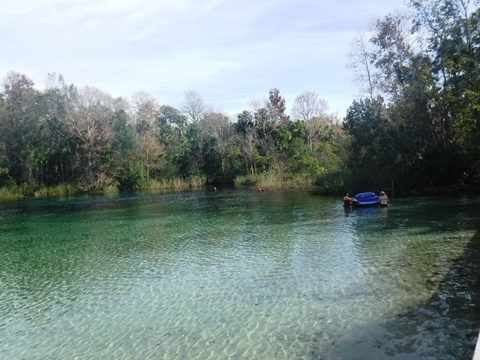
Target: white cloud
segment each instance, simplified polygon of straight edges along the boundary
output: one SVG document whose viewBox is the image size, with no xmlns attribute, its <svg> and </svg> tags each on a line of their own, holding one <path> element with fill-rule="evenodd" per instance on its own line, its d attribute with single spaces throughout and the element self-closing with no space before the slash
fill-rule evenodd
<svg viewBox="0 0 480 360">
<path fill-rule="evenodd" d="M 346 1 L 339 3 L 309 0 L 290 1 L 216 0 L 82 0 L 0 1 L 0 31 L 8 35 L 1 38 L 0 76 L 4 76 L 10 69 L 21 72 L 32 78 L 41 88 L 48 72 L 62 73 L 68 83 L 94 86 L 113 95 L 128 97 L 140 90 L 148 91 L 162 103 L 167 102 L 173 106 L 181 106 L 184 91 L 193 89 L 201 94 L 207 102 L 226 111 L 236 111 L 248 107 L 249 99 L 268 96 L 268 91 L 276 86 L 289 102 L 303 91 L 315 91 L 329 101 L 332 110 L 344 112 L 353 98 L 354 90 L 350 75 L 345 67 L 347 50 L 356 30 L 367 23 L 373 16 L 382 17 L 402 4 L 403 0 L 388 2 L 382 0 Z"/>
</svg>

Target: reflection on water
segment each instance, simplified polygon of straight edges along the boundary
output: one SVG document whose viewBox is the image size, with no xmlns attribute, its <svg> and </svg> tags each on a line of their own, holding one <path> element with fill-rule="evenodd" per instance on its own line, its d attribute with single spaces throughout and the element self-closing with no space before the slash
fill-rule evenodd
<svg viewBox="0 0 480 360">
<path fill-rule="evenodd" d="M 477 232 L 478 198 L 400 199 L 386 207 L 355 208 L 346 214 L 339 199 L 318 197 L 303 193 L 220 190 L 216 192 L 193 192 L 121 195 L 106 197 L 77 197 L 65 199 L 35 199 L 0 203 L 0 359 L 228 359 L 468 359 L 472 356 L 478 327 L 477 318 L 480 288 L 477 280 L 480 236 Z"/>
</svg>

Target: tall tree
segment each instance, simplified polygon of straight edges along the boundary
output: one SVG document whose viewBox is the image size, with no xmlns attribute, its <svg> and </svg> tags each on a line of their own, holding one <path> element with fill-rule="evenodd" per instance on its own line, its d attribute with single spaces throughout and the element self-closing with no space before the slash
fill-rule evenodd
<svg viewBox="0 0 480 360">
<path fill-rule="evenodd" d="M 319 117 L 326 114 L 329 109 L 327 101 L 319 97 L 319 95 L 314 91 L 308 91 L 302 93 L 295 98 L 291 113 L 295 119 L 300 119 L 304 121 L 307 121 L 315 117 Z"/>
<path fill-rule="evenodd" d="M 48 164 L 46 169 L 48 185 L 60 183 L 64 183 L 71 179 L 69 173 L 72 155 L 76 150 L 67 126 L 67 113 L 69 89 L 64 80 L 62 75 L 54 74 L 48 74 L 48 78 L 46 84 L 46 88 L 43 93 L 43 101 L 45 108 L 49 147 L 50 151 Z"/>
<path fill-rule="evenodd" d="M 230 122 L 226 115 L 218 112 L 209 112 L 198 124 L 199 134 L 202 141 L 203 165 L 203 169 L 205 173 L 210 175 L 211 180 L 219 180 L 223 182 L 232 180 L 230 174 L 228 174 L 230 160 L 235 155 L 231 148 L 231 139 L 234 134 L 234 127 Z"/>
<path fill-rule="evenodd" d="M 381 72 L 381 78 L 378 83 L 380 87 L 389 98 L 393 100 L 398 96 L 402 96 L 403 84 L 402 80 L 405 75 L 405 73 L 410 67 L 413 54 L 412 45 L 409 38 L 410 30 L 408 26 L 408 19 L 405 15 L 396 14 L 394 15 L 389 15 L 382 19 L 377 20 L 374 25 L 375 32 L 370 41 L 377 47 L 372 56 L 374 66 Z"/>
<path fill-rule="evenodd" d="M 240 150 L 240 155 L 243 160 L 246 173 L 253 175 L 256 173 L 256 169 L 254 160 L 255 144 L 256 140 L 255 139 L 256 134 L 255 127 L 255 121 L 253 116 L 250 112 L 245 110 L 237 116 L 237 122 L 235 128 L 237 133 L 240 135 L 237 139 L 238 143 L 238 147 Z"/>
<path fill-rule="evenodd" d="M 144 167 L 141 158 L 141 150 L 142 138 L 137 132 L 129 116 L 125 110 L 116 110 L 111 120 L 113 134 L 111 145 L 107 154 L 106 159 L 108 160 L 106 165 L 109 169 L 109 173 L 115 180 L 121 190 L 129 190 L 141 188 L 143 180 Z"/>
<path fill-rule="evenodd" d="M 182 108 L 183 111 L 191 122 L 194 123 L 200 121 L 208 110 L 208 109 L 201 95 L 191 89 L 184 94 L 184 102 Z"/>
<path fill-rule="evenodd" d="M 0 118 L 0 129 L 3 136 L 7 161 L 6 167 L 10 169 L 9 172 L 13 177 L 29 185 L 35 185 L 41 182 L 41 174 L 42 170 L 39 164 L 45 161 L 45 150 L 44 146 L 45 142 L 41 140 L 43 133 L 45 117 L 39 105 L 40 101 L 40 93 L 34 89 L 34 82 L 25 75 L 14 72 L 9 72 L 3 82 L 3 92 L 2 97 L 5 102 L 5 111 L 1 120 Z"/>
<path fill-rule="evenodd" d="M 187 123 L 187 118 L 177 109 L 173 107 L 168 105 L 165 105 L 160 108 L 158 119 L 159 123 L 160 121 L 160 126 L 166 124 L 168 124 L 180 126 L 185 126 Z"/>
<path fill-rule="evenodd" d="M 159 130 L 158 137 L 159 141 L 162 146 L 166 162 L 161 176 L 164 178 L 171 178 L 180 177 L 184 178 L 189 176 L 190 163 L 189 158 L 192 150 L 190 141 L 187 135 L 187 119 L 180 111 L 173 107 L 167 105 L 162 107 L 159 118 Z"/>
<path fill-rule="evenodd" d="M 478 14 L 472 13 L 474 9 L 470 0 L 457 0 L 453 1 L 437 0 L 413 0 L 409 3 L 415 11 L 414 26 L 413 30 L 425 35 L 427 47 L 424 51 L 430 56 L 432 65 L 431 75 L 435 77 L 439 88 L 431 102 L 434 105 L 430 107 L 434 116 L 434 121 L 437 125 L 436 132 L 441 138 L 441 146 L 446 154 L 456 154 L 458 146 L 463 149 L 468 169 L 463 171 L 466 175 L 464 181 L 471 182 L 476 176 L 480 148 L 476 145 L 479 141 L 478 112 L 480 105 L 480 90 L 478 58 L 478 46 L 475 42 L 479 32 Z M 438 176 L 452 182 L 451 176 L 462 171 L 452 171 L 459 164 L 458 157 L 444 156 L 446 160 L 450 159 L 450 166 L 454 166 L 448 177 Z"/>
<path fill-rule="evenodd" d="M 138 129 L 143 132 L 147 129 L 151 129 L 156 130 L 156 121 L 158 116 L 160 112 L 160 106 L 155 98 L 154 98 L 149 94 L 145 92 L 141 91 L 134 94 L 132 99 L 133 103 L 134 117 L 134 121 Z"/>
<path fill-rule="evenodd" d="M 375 71 L 373 55 L 373 51 L 372 44 L 366 38 L 366 32 L 360 32 L 351 43 L 348 55 L 348 62 L 347 66 L 354 70 L 354 77 L 355 81 L 360 87 L 361 92 L 366 92 L 372 101 L 376 96 L 380 95 L 380 91 L 378 84 L 379 73 Z"/>
<path fill-rule="evenodd" d="M 383 186 L 391 180 L 391 160 L 390 156 L 395 153 L 391 150 L 392 143 L 389 141 L 390 129 L 390 125 L 386 115 L 386 109 L 381 99 L 372 102 L 369 98 L 358 101 L 354 101 L 347 111 L 346 117 L 343 123 L 344 131 L 351 137 L 348 166 L 357 181 L 357 186 L 367 188 L 374 188 L 378 186 Z"/>
<path fill-rule="evenodd" d="M 76 158 L 73 164 L 78 179 L 77 184 L 83 190 L 87 191 L 98 190 L 111 181 L 109 175 L 105 172 L 103 158 L 108 151 L 110 144 L 110 140 L 113 133 L 109 124 L 114 112 L 113 100 L 111 96 L 93 87 L 85 87 L 81 89 L 73 88 L 70 89 L 70 101 L 67 110 L 67 122 L 68 128 L 72 137 L 76 143 Z"/>
<path fill-rule="evenodd" d="M 320 119 L 328 119 L 327 113 L 329 109 L 327 101 L 319 97 L 317 93 L 313 91 L 309 91 L 301 94 L 296 97 L 292 108 L 292 117 L 303 120 L 306 124 L 307 136 L 310 150 L 313 151 L 313 144 L 315 135 L 321 123 Z"/>
<path fill-rule="evenodd" d="M 271 120 L 277 123 L 285 123 L 289 121 L 289 117 L 285 113 L 286 107 L 286 103 L 285 98 L 280 95 L 280 91 L 276 88 L 272 88 L 269 93 L 269 102 L 268 107 L 270 114 Z"/>
</svg>

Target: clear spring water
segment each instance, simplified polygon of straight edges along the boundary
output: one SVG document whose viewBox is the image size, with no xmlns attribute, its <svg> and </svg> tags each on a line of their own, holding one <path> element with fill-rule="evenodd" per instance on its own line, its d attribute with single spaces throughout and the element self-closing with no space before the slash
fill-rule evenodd
<svg viewBox="0 0 480 360">
<path fill-rule="evenodd" d="M 396 199 L 388 208 L 362 208 L 345 214 L 340 198 L 328 198 L 302 193 L 241 190 L 210 191 L 43 199 L 0 202 L 0 359 L 390 359 L 471 359 L 479 327 L 479 289 L 480 237 L 479 233 L 480 197 Z"/>
</svg>

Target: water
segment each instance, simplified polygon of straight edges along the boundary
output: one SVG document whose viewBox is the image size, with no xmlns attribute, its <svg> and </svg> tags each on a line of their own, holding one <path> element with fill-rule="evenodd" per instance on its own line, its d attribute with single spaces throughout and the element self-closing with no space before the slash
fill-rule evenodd
<svg viewBox="0 0 480 360">
<path fill-rule="evenodd" d="M 390 359 L 468 359 L 472 357 L 479 326 L 480 285 L 478 278 L 480 251 L 478 225 L 480 197 L 396 199 L 388 208 L 366 208 L 344 213 L 341 200 L 300 193 L 239 190 L 212 191 L 25 200 L 14 202 L 0 202 L 0 359 Z"/>
</svg>

